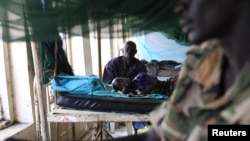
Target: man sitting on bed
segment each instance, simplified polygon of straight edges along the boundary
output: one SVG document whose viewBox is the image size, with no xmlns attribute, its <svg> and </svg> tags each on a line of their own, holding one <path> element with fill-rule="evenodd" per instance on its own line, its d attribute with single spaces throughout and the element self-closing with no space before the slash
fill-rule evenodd
<svg viewBox="0 0 250 141">
<path fill-rule="evenodd" d="M 123 56 L 121 56 L 111 59 L 106 65 L 104 69 L 102 81 L 107 84 L 111 84 L 114 78 L 119 77 L 124 77 L 132 79 L 139 73 L 141 72 L 145 72 L 146 74 L 146 67 L 144 63 L 136 58 L 135 59 L 135 55 L 137 52 L 136 44 L 132 41 L 127 41 L 124 46 L 122 52 L 123 50 Z M 138 125 L 142 125 L 140 124 L 133 124 L 136 131 L 140 128 L 144 128 L 145 123 L 143 126 L 135 126 Z"/>
<path fill-rule="evenodd" d="M 102 81 L 105 83 L 110 84 L 114 78 L 119 77 L 123 77 L 132 79 L 140 72 L 146 72 L 146 67 L 144 63 L 136 58 L 135 57 L 136 52 L 137 54 L 136 44 L 132 41 L 127 41 L 124 46 L 123 49 L 123 51 L 124 55 L 111 59 L 106 65 L 104 69 Z"/>
<path fill-rule="evenodd" d="M 140 73 L 132 79 L 120 77 L 115 78 L 112 82 L 112 86 L 115 91 L 119 91 L 123 93 L 124 94 L 128 94 L 132 96 L 140 96 L 147 95 L 151 93 L 160 94 L 166 95 L 170 97 L 173 91 L 175 84 L 176 84 L 177 76 L 174 76 L 170 77 L 165 81 L 161 81 L 156 78 L 158 77 L 147 75 L 149 74 L 144 73 Z"/>
</svg>

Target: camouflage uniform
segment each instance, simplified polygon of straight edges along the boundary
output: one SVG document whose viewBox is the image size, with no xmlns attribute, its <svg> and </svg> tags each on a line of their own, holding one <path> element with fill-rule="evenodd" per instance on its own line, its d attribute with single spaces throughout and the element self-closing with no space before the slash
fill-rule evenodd
<svg viewBox="0 0 250 141">
<path fill-rule="evenodd" d="M 222 70 L 222 66 L 225 59 L 223 48 L 217 40 L 211 40 L 204 43 L 200 47 L 195 46 L 191 47 L 187 54 L 187 58 L 180 72 L 176 87 L 170 100 L 164 103 L 150 114 L 152 126 L 156 131 L 159 134 L 168 141 L 177 141 L 181 140 L 194 141 L 203 141 L 207 140 L 207 125 L 214 124 L 250 124 L 250 114 L 249 110 L 250 106 L 250 63 L 246 63 L 229 89 L 225 93 L 221 94 L 217 93 L 220 86 L 220 81 Z"/>
</svg>

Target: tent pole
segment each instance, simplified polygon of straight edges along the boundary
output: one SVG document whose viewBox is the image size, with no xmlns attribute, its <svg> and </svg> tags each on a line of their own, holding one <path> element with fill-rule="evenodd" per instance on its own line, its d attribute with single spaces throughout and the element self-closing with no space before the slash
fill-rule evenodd
<svg viewBox="0 0 250 141">
<path fill-rule="evenodd" d="M 102 50 L 101 45 L 101 33 L 100 24 L 98 21 L 97 26 L 97 35 L 98 49 L 98 55 L 99 69 L 99 75 L 101 79 L 102 77 L 102 62 L 101 57 L 102 59 L 101 48 Z"/>
<path fill-rule="evenodd" d="M 34 100 L 35 114 L 35 119 L 36 123 L 35 121 L 36 125 L 36 140 L 40 140 L 41 134 L 39 133 L 41 133 L 40 129 L 40 125 L 39 110 L 38 101 L 37 96 L 36 81 L 36 75 L 34 78 L 33 86 Z"/>
<path fill-rule="evenodd" d="M 32 46 L 31 47 L 32 51 L 32 55 L 34 64 L 35 74 L 35 80 L 34 80 L 36 84 L 37 94 L 38 106 L 40 118 L 41 124 L 41 133 L 42 139 L 43 141 L 47 141 L 48 139 L 47 140 L 46 124 L 46 120 L 44 106 L 43 106 L 44 104 L 42 96 L 43 94 L 42 87 L 41 72 L 39 56 L 38 54 L 39 54 L 38 48 L 36 44 Z"/>
</svg>

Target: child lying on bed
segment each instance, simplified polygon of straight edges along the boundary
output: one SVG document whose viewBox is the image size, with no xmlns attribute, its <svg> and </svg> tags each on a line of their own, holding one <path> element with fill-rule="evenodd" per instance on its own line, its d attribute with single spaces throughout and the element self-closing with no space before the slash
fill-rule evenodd
<svg viewBox="0 0 250 141">
<path fill-rule="evenodd" d="M 166 95 L 169 96 L 171 95 L 176 82 L 177 76 L 174 76 L 169 78 L 165 81 L 161 81 L 157 79 L 157 77 L 152 76 L 148 75 L 145 73 L 140 73 L 135 77 L 134 76 L 133 80 L 129 79 L 130 78 L 116 77 L 112 82 L 112 86 L 114 90 L 115 91 L 119 91 L 123 93 L 124 94 L 128 94 L 132 96 L 135 95 L 135 96 L 142 95 L 147 95 L 151 93 L 160 94 Z"/>
</svg>

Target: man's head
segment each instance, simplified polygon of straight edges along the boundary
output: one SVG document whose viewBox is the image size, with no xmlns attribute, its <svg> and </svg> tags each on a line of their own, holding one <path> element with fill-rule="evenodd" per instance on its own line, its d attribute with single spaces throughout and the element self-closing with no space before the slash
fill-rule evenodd
<svg viewBox="0 0 250 141">
<path fill-rule="evenodd" d="M 179 22 L 182 27 L 183 31 L 187 34 L 190 41 L 195 44 L 199 44 L 205 40 L 212 38 L 221 38 L 226 35 L 231 30 L 234 23 L 237 19 L 239 14 L 238 9 L 241 8 L 239 3 L 245 0 L 178 0 L 177 4 L 175 8 L 175 12 L 180 15 L 179 16 L 180 20 Z"/>
<path fill-rule="evenodd" d="M 132 87 L 132 81 L 130 79 L 121 77 L 116 77 L 116 78 L 112 80 L 112 86 L 115 91 L 123 91 L 121 92 L 125 94 L 129 93 Z"/>
<path fill-rule="evenodd" d="M 125 44 L 123 49 L 124 57 L 126 57 L 126 59 L 130 60 L 134 58 L 134 57 L 137 52 L 136 45 L 133 41 L 127 41 Z"/>
</svg>

